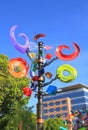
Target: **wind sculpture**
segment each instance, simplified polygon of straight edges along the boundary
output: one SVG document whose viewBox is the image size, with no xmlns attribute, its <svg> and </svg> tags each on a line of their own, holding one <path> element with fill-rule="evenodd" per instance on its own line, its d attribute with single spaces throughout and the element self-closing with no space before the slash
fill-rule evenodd
<svg viewBox="0 0 88 130">
<path fill-rule="evenodd" d="M 15 31 L 17 27 L 17 24 L 10 29 L 10 35 L 11 41 L 14 47 L 20 52 L 27 55 L 30 59 L 31 63 L 29 66 L 25 59 L 18 57 L 19 58 L 14 58 L 9 61 L 9 66 L 8 64 L 9 69 L 9 73 L 10 72 L 12 76 L 20 78 L 22 78 L 28 75 L 28 71 L 29 72 L 31 80 L 31 84 L 30 87 L 24 87 L 23 91 L 26 96 L 31 96 L 32 92 L 33 91 L 37 92 L 38 100 L 39 98 L 39 94 L 41 95 L 43 95 L 42 89 L 40 92 L 39 88 L 42 88 L 46 86 L 47 85 L 51 84 L 54 80 L 59 79 L 60 81 L 68 83 L 69 82 L 74 80 L 77 76 L 77 72 L 75 68 L 68 64 L 64 64 L 56 68 L 56 75 L 53 79 L 52 76 L 53 75 L 49 72 L 45 72 L 44 68 L 50 64 L 54 61 L 58 59 L 65 61 L 69 61 L 74 59 L 79 55 L 80 51 L 80 50 L 79 46 L 75 43 L 74 42 L 72 43 L 74 47 L 74 52 L 68 55 L 69 54 L 63 54 L 63 49 L 67 49 L 70 50 L 69 46 L 65 45 L 61 45 L 56 48 L 55 53 L 56 58 L 52 58 L 52 54 L 48 53 L 46 53 L 43 57 L 43 52 L 46 51 L 46 52 L 54 47 L 46 45 L 43 45 L 43 42 L 38 42 L 39 39 L 46 36 L 45 34 L 38 34 L 34 36 L 34 40 L 36 43 L 34 44 L 35 48 L 34 49 L 38 49 L 38 54 L 35 53 L 32 46 L 32 44 L 29 40 L 29 39 L 24 33 L 20 33 L 19 36 L 21 36 L 25 38 L 25 43 L 26 44 L 22 45 L 19 43 L 17 41 L 15 37 Z M 50 95 L 55 94 L 56 94 L 58 89 L 57 88 L 56 86 L 51 86 L 53 85 L 49 86 L 47 90 L 46 89 L 46 93 Z M 66 76 L 62 73 L 65 71 L 69 72 L 68 73 L 68 75 Z M 46 83 L 45 82 L 45 78 L 48 78 L 50 81 Z M 42 86 L 40 85 L 39 87 L 39 83 L 41 84 L 42 81 Z M 43 123 L 42 121 L 38 120 L 39 122 L 37 123 L 41 122 Z M 38 43 L 38 45 L 35 44 Z M 40 93 L 41 91 L 41 94 Z"/>
</svg>

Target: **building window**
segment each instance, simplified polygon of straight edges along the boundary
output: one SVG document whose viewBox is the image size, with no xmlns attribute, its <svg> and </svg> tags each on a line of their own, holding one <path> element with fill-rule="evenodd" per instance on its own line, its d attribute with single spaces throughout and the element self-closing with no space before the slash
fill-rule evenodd
<svg viewBox="0 0 88 130">
<path fill-rule="evenodd" d="M 44 99 L 43 97 L 43 102 L 47 102 L 48 101 L 54 100 L 54 98 L 50 97 L 45 97 Z"/>
<path fill-rule="evenodd" d="M 86 105 L 86 109 L 88 110 L 88 104 L 84 104 Z"/>
<path fill-rule="evenodd" d="M 49 106 L 47 104 L 43 104 L 44 108 L 45 107 Z"/>
<path fill-rule="evenodd" d="M 85 96 L 88 96 L 88 92 L 84 91 Z"/>
<path fill-rule="evenodd" d="M 85 98 L 86 103 L 88 103 L 88 98 Z"/>
<path fill-rule="evenodd" d="M 56 105 L 60 105 L 60 102 L 58 101 L 55 102 Z"/>
<path fill-rule="evenodd" d="M 59 106 L 57 109 L 56 107 L 56 111 L 60 111 L 60 110 Z"/>
<path fill-rule="evenodd" d="M 59 117 L 60 117 L 60 114 L 57 114 L 54 116 Z"/>
<path fill-rule="evenodd" d="M 84 97 L 80 98 L 82 97 L 74 99 L 71 100 L 72 105 L 73 104 L 84 103 L 85 103 L 85 98 Z"/>
<path fill-rule="evenodd" d="M 72 105 L 72 109 L 73 111 L 78 110 L 82 110 L 82 106 L 86 104 L 78 104 L 76 105 Z"/>
<path fill-rule="evenodd" d="M 54 112 L 54 109 L 52 108 L 48 111 L 53 112 Z"/>
<path fill-rule="evenodd" d="M 63 112 L 65 110 L 67 110 L 67 108 L 68 107 L 64 106 L 62 108 Z"/>
<path fill-rule="evenodd" d="M 50 118 L 54 118 L 54 115 L 53 114 L 48 117 Z"/>
<path fill-rule="evenodd" d="M 67 117 L 68 114 L 67 113 L 63 113 L 62 115 L 63 117 Z"/>
<path fill-rule="evenodd" d="M 86 105 L 82 105 L 82 110 L 85 111 L 86 109 Z"/>
<path fill-rule="evenodd" d="M 62 104 L 66 104 L 66 100 L 62 100 Z"/>
<path fill-rule="evenodd" d="M 54 104 L 55 103 L 51 102 L 50 101 L 49 106 L 53 106 Z"/>
<path fill-rule="evenodd" d="M 48 119 L 48 116 L 45 116 L 42 118 L 47 119 Z"/>
<path fill-rule="evenodd" d="M 44 113 L 47 113 L 49 111 L 46 109 L 45 108 Z"/>
</svg>

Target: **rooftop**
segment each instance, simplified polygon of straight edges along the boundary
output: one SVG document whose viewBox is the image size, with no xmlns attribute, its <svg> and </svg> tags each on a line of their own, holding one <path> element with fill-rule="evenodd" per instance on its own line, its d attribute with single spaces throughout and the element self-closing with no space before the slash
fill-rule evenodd
<svg viewBox="0 0 88 130">
<path fill-rule="evenodd" d="M 65 87 L 61 88 L 63 93 L 65 91 L 70 91 L 71 90 L 83 88 L 88 89 L 88 86 L 87 86 L 83 84 L 79 84 L 81 83 L 77 84 Z"/>
</svg>

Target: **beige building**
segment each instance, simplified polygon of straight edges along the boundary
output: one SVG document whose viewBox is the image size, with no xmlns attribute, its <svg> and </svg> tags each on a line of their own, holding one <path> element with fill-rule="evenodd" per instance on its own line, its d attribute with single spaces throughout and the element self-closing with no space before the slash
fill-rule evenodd
<svg viewBox="0 0 88 130">
<path fill-rule="evenodd" d="M 50 118 L 54 118 L 56 116 L 61 117 L 65 119 L 66 119 L 67 115 L 71 113 L 71 102 L 70 98 L 67 97 L 67 98 L 60 99 L 48 101 L 44 102 L 44 117 L 48 116 L 46 117 Z"/>
</svg>

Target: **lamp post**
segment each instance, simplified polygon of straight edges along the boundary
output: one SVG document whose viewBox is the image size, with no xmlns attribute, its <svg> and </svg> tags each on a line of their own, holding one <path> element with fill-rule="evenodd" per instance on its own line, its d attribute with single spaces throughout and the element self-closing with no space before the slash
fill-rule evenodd
<svg viewBox="0 0 88 130">
<path fill-rule="evenodd" d="M 43 100 L 42 89 L 42 85 L 44 78 L 42 73 L 41 72 L 43 68 L 43 59 L 42 54 L 43 42 L 38 42 L 38 92 L 37 97 L 38 95 L 37 99 L 38 97 L 37 110 L 37 123 L 36 130 L 43 130 L 43 123 L 44 125 L 43 116 Z"/>
<path fill-rule="evenodd" d="M 36 130 L 44 130 L 44 126 L 43 111 L 43 97 L 44 93 L 42 89 L 43 87 L 48 85 L 52 83 L 53 81 L 57 79 L 56 77 L 51 80 L 50 82 L 43 84 L 44 80 L 44 67 L 48 65 L 53 62 L 53 61 L 57 59 L 58 58 L 55 58 L 49 62 L 47 63 L 49 64 L 44 64 L 43 55 L 43 42 L 38 42 L 38 82 L 37 80 L 38 84 L 38 88 L 37 97 L 38 101 L 37 106 L 37 112 L 36 110 L 37 117 Z"/>
</svg>

